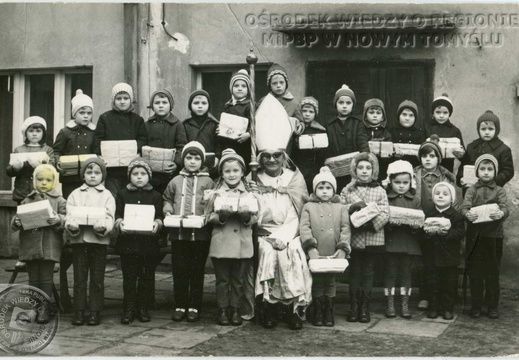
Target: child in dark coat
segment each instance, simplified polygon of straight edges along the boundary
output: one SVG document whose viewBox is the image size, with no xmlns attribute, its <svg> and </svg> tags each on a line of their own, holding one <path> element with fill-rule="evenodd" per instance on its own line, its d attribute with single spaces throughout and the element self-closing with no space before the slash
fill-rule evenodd
<svg viewBox="0 0 519 360">
<path fill-rule="evenodd" d="M 404 100 L 399 106 L 397 111 L 398 123 L 397 125 L 389 129 L 393 143 L 410 144 L 420 145 L 426 140 L 425 133 L 423 129 L 419 127 L 416 122 L 418 119 L 418 108 L 416 104 L 409 100 Z M 418 157 L 413 155 L 405 155 L 400 157 L 401 160 L 408 161 L 414 167 L 420 165 L 420 161 Z"/>
<path fill-rule="evenodd" d="M 313 179 L 316 174 L 318 174 L 320 168 L 323 164 L 326 156 L 326 148 L 302 149 L 299 148 L 299 137 L 297 137 L 292 152 L 292 159 L 301 172 L 306 182 L 309 193 L 313 193 Z M 326 134 L 326 129 L 316 121 L 319 109 L 318 101 L 312 97 L 304 97 L 300 103 L 300 108 L 305 124 L 305 129 L 301 135 Z"/>
<path fill-rule="evenodd" d="M 444 218 L 450 220 L 450 229 L 423 227 L 427 237 L 422 241 L 422 256 L 424 264 L 424 273 L 426 277 L 426 296 L 428 300 L 427 318 L 437 318 L 439 313 L 443 311 L 443 320 L 453 320 L 453 311 L 457 290 L 458 271 L 461 243 L 465 235 L 465 227 L 463 217 L 452 205 L 456 197 L 454 186 L 446 182 L 438 182 L 432 189 L 434 210 L 425 214 L 426 218 Z"/>
<path fill-rule="evenodd" d="M 392 141 L 391 134 L 387 127 L 387 118 L 383 102 L 379 99 L 374 98 L 366 101 L 364 105 L 363 118 L 363 122 L 367 132 L 369 141 L 381 141 L 390 142 Z M 378 158 L 380 168 L 379 179 L 386 174 L 387 168 L 390 162 L 390 158 L 377 155 L 377 160 Z"/>
<path fill-rule="evenodd" d="M 313 180 L 314 192 L 310 195 L 309 202 L 304 205 L 300 222 L 300 236 L 303 248 L 311 260 L 321 257 L 344 259 L 351 253 L 351 235 L 349 218 L 347 208 L 341 203 L 340 196 L 336 194 L 336 180 L 327 167 L 323 167 Z M 318 326 L 334 326 L 333 303 L 336 293 L 335 274 L 331 273 L 313 274 L 312 296 L 313 300 L 313 306 L 315 311 L 313 325 Z"/>
<path fill-rule="evenodd" d="M 426 137 L 428 138 L 435 134 L 441 138 L 450 138 L 454 137 L 459 139 L 461 143 L 461 148 L 453 151 L 454 156 L 458 159 L 462 158 L 465 152 L 462 135 L 460 129 L 453 124 L 450 120 L 453 112 L 453 105 L 447 94 L 445 94 L 434 99 L 432 105 L 432 120 L 426 130 Z M 454 172 L 454 158 L 445 158 L 441 161 L 441 165 L 451 172 Z"/>
<path fill-rule="evenodd" d="M 47 126 L 45 120 L 38 116 L 30 116 L 24 122 L 22 128 L 22 133 L 24 140 L 24 144 L 19 146 L 14 149 L 13 153 L 21 153 L 44 152 L 48 155 L 48 162 L 54 166 L 54 158 L 53 149 L 49 146 L 45 144 L 46 138 L 46 132 Z M 15 177 L 13 193 L 13 200 L 19 204 L 33 191 L 33 176 L 34 168 L 46 160 L 42 158 L 40 161 L 11 161 L 6 169 L 7 176 Z"/>
<path fill-rule="evenodd" d="M 135 312 L 140 322 L 150 322 L 149 307 L 150 294 L 154 289 L 156 259 L 160 250 L 158 239 L 158 235 L 163 225 L 162 218 L 162 209 L 163 203 L 161 194 L 154 190 L 151 184 L 152 172 L 148 162 L 142 158 L 134 158 L 128 166 L 128 176 L 130 183 L 118 192 L 116 202 L 115 226 L 120 232 L 116 245 L 116 252 L 120 254 L 123 276 L 124 308 L 121 320 L 122 325 L 133 323 Z M 155 210 L 153 229 L 149 235 L 133 234 L 125 229 L 129 225 L 124 223 L 125 208 L 126 204 L 153 205 Z"/>
<path fill-rule="evenodd" d="M 392 224 L 390 211 L 390 223 L 385 226 L 384 280 L 385 286 L 384 292 L 387 300 L 385 317 L 392 318 L 396 316 L 394 300 L 397 276 L 400 282 L 400 293 L 402 297 L 401 308 L 401 316 L 405 318 L 411 318 L 409 307 L 409 300 L 412 288 L 412 270 L 413 258 L 421 255 L 419 240 L 423 235 L 419 230 L 420 225 Z M 416 194 L 416 184 L 412 166 L 408 161 L 398 160 L 388 165 L 387 178 L 384 182 L 390 206 L 417 210 L 421 210 L 420 199 Z"/>
<path fill-rule="evenodd" d="M 498 136 L 500 132 L 500 120 L 492 111 L 488 110 L 477 119 L 477 129 L 479 137 L 467 146 L 467 150 L 461 161 L 457 176 L 458 185 L 466 189 L 472 185 L 465 182 L 463 178 L 463 167 L 466 165 L 473 165 L 478 157 L 484 154 L 491 154 L 497 159 L 499 172 L 497 172 L 494 180 L 498 186 L 502 187 L 512 179 L 514 175 L 514 170 L 513 159 L 511 150 Z"/>
<path fill-rule="evenodd" d="M 205 267 L 206 260 L 208 255 L 211 236 L 211 229 L 208 224 L 199 229 L 191 228 L 170 228 L 169 237 L 171 241 L 172 257 L 172 265 L 174 284 L 175 310 L 172 319 L 176 321 L 181 321 L 187 317 L 187 321 L 193 322 L 198 320 L 202 304 Z M 163 195 L 164 202 L 163 211 L 164 215 L 179 215 L 183 217 L 191 215 L 204 216 L 205 210 L 204 191 L 214 189 L 214 183 L 209 176 L 206 167 L 202 167 L 205 156 L 205 149 L 199 142 L 193 141 L 185 145 L 182 154 L 184 167 L 176 177 L 171 180 Z"/>
<path fill-rule="evenodd" d="M 48 200 L 53 210 L 53 215 L 47 220 L 48 226 L 28 230 L 24 230 L 22 223 L 17 215 L 12 218 L 11 227 L 12 232 L 20 231 L 20 245 L 19 254 L 20 260 L 26 262 L 29 279 L 29 285 L 39 288 L 51 299 L 54 287 L 53 276 L 55 263 L 59 263 L 63 243 L 62 232 L 66 210 L 66 202 L 57 187 L 58 181 L 58 175 L 54 167 L 49 164 L 41 164 L 34 169 L 33 178 L 33 191 L 20 203 L 23 205 Z M 36 323 L 41 324 L 47 323 L 52 319 L 48 303 L 44 301 L 37 311 Z"/>
<path fill-rule="evenodd" d="M 343 85 L 334 95 L 333 103 L 337 111 L 337 117 L 329 122 L 326 126 L 327 136 L 328 134 L 329 145 L 326 157 L 329 158 L 354 152 L 369 152 L 369 146 L 368 144 L 369 138 L 364 125 L 361 120 L 351 115 L 356 102 L 355 94 L 347 85 Z M 341 190 L 350 182 L 351 177 L 347 175 L 337 178 L 337 189 Z"/>
<path fill-rule="evenodd" d="M 176 149 L 175 159 L 163 173 L 154 172 L 150 182 L 156 191 L 162 194 L 174 174 L 178 173 L 177 169 L 182 167 L 181 154 L 183 148 L 187 142 L 187 138 L 185 129 L 182 123 L 172 112 L 174 105 L 174 100 L 172 95 L 168 90 L 164 89 L 155 91 L 151 96 L 149 108 L 153 110 L 154 113 L 145 124 L 147 135 L 147 145 L 153 147 L 171 149 Z"/>
<path fill-rule="evenodd" d="M 467 228 L 466 253 L 470 283 L 472 308 L 469 315 L 474 318 L 479 318 L 484 298 L 488 309 L 488 318 L 495 319 L 499 318 L 498 308 L 500 293 L 499 275 L 501 258 L 503 251 L 503 222 L 509 215 L 506 192 L 495 181 L 499 168 L 498 160 L 490 154 L 483 154 L 476 159 L 475 171 L 479 181 L 468 189 L 460 212 L 466 217 L 469 222 Z M 488 204 L 497 204 L 500 208 L 490 214 L 491 222 L 474 223 L 479 217 L 472 209 L 473 207 Z"/>
<path fill-rule="evenodd" d="M 101 141 L 133 140 L 137 140 L 137 153 L 141 152 L 142 146 L 146 145 L 147 137 L 146 129 L 143 118 L 134 112 L 133 102 L 134 100 L 133 90 L 131 86 L 125 83 L 120 83 L 113 86 L 111 101 L 112 110 L 106 112 L 100 115 L 95 132 L 93 149 L 95 154 L 101 155 Z M 116 197 L 117 192 L 127 184 L 126 167 L 109 167 L 107 173 L 106 186 L 112 193 Z"/>
<path fill-rule="evenodd" d="M 248 119 L 248 126 L 246 132 L 239 134 L 237 140 L 219 136 L 217 139 L 218 147 L 221 149 L 226 149 L 230 148 L 236 151 L 244 160 L 248 168 L 248 164 L 251 160 L 251 141 L 250 137 L 251 117 L 251 85 L 249 76 L 246 70 L 242 69 L 233 75 L 230 81 L 230 86 L 231 98 L 225 105 L 223 112 L 234 115 L 246 118 Z"/>
</svg>

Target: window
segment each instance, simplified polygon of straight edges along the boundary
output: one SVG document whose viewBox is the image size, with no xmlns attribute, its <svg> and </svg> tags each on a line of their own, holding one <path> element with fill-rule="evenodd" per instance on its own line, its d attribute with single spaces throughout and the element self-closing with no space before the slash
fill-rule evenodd
<svg viewBox="0 0 519 360">
<path fill-rule="evenodd" d="M 5 73 L 0 71 L 0 124 L 2 128 L 0 149 L 0 157 L 6 165 L 9 160 L 9 155 L 13 149 L 23 143 L 21 132 L 23 121 L 30 116 L 41 116 L 47 121 L 47 136 L 46 143 L 51 147 L 57 134 L 71 117 L 71 100 L 75 95 L 76 89 L 82 89 L 83 93 L 92 97 L 92 69 L 58 69 L 56 70 L 28 70 Z M 5 175 L 5 171 L 0 171 L 0 191 L 11 190 L 11 179 Z"/>
<path fill-rule="evenodd" d="M 232 74 L 241 69 L 249 70 L 248 64 L 240 65 L 202 66 L 196 66 L 196 88 L 202 88 L 210 94 L 211 98 L 211 112 L 218 120 L 225 104 L 231 97 L 229 89 L 229 85 Z M 255 96 L 256 102 L 268 93 L 267 80 L 267 71 L 271 64 L 255 64 Z"/>
</svg>

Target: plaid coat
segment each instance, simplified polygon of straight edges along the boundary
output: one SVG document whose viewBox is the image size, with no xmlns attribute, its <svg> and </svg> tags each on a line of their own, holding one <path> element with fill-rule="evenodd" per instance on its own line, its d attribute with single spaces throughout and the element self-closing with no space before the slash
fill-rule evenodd
<svg viewBox="0 0 519 360">
<path fill-rule="evenodd" d="M 361 153 L 352 160 L 351 168 L 352 182 L 345 187 L 341 193 L 342 200 L 348 207 L 352 204 L 361 201 L 366 203 L 371 202 L 375 202 L 380 209 L 380 213 L 372 219 L 374 231 L 366 230 L 360 230 L 352 227 L 351 245 L 352 249 L 364 249 L 370 246 L 382 246 L 385 244 L 384 227 L 389 219 L 389 207 L 388 198 L 385 190 L 380 186 L 359 186 L 356 174 L 356 167 L 358 163 L 363 160 L 371 161 L 373 167 L 372 182 L 378 175 L 378 163 L 376 157 L 370 153 Z"/>
</svg>

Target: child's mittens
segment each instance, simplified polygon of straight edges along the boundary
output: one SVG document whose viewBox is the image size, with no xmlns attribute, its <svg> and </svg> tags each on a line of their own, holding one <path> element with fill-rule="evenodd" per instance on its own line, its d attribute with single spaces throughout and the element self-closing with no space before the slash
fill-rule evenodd
<svg viewBox="0 0 519 360">
<path fill-rule="evenodd" d="M 308 251 L 308 255 L 310 259 L 318 259 L 319 257 L 319 253 L 317 249 L 316 248 L 312 248 Z"/>
<path fill-rule="evenodd" d="M 67 230 L 72 233 L 77 233 L 79 230 L 79 225 L 76 219 L 72 218 L 68 220 L 66 226 Z"/>
<path fill-rule="evenodd" d="M 227 205 L 225 205 L 221 207 L 221 208 L 218 212 L 219 216 L 219 220 L 223 223 L 227 221 L 227 220 L 233 213 L 232 207 Z"/>
<path fill-rule="evenodd" d="M 13 159 L 10 163 L 11 167 L 16 171 L 20 171 L 23 167 L 23 161 L 22 161 L 19 159 Z"/>
<path fill-rule="evenodd" d="M 345 251 L 342 249 L 338 249 L 334 254 L 332 257 L 338 259 L 345 259 L 347 255 L 346 251 Z"/>
<path fill-rule="evenodd" d="M 238 211 L 238 213 L 242 222 L 247 223 L 249 222 L 252 215 L 253 214 L 249 211 L 249 207 L 246 205 L 242 206 L 239 206 Z"/>
<path fill-rule="evenodd" d="M 38 165 L 46 163 L 49 163 L 49 158 L 48 154 L 44 153 L 40 156 L 32 157 L 34 156 L 32 156 L 28 158 L 28 162 L 31 167 L 36 168 Z"/>
<path fill-rule="evenodd" d="M 104 220 L 97 220 L 93 226 L 93 228 L 94 232 L 100 235 L 104 235 L 104 234 L 106 231 L 106 225 Z"/>
<path fill-rule="evenodd" d="M 357 211 L 358 211 L 367 206 L 365 202 L 364 201 L 360 201 L 355 203 L 354 203 L 350 205 L 349 210 L 348 210 L 350 215 Z"/>
</svg>

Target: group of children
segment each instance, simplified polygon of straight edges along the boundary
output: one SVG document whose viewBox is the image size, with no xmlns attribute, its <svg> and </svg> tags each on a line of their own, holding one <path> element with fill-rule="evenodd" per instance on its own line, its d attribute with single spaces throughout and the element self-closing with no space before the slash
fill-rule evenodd
<svg viewBox="0 0 519 360">
<path fill-rule="evenodd" d="M 243 299 L 245 277 L 253 259 L 252 228 L 260 220 L 260 212 L 244 206 L 214 206 L 218 197 L 257 200 L 245 179 L 251 154 L 251 125 L 234 139 L 219 137 L 219 121 L 210 113 L 211 99 L 205 90 L 196 90 L 189 97 L 190 118 L 180 121 L 172 112 L 174 106 L 173 95 L 167 90 L 156 91 L 149 101 L 154 114 L 146 122 L 133 111 L 133 89 L 126 83 L 113 86 L 111 103 L 113 109 L 101 115 L 96 127 L 92 122 L 94 106 L 90 97 L 78 91 L 72 101 L 72 118 L 60 132 L 52 148 L 45 145 L 46 121 L 38 116 L 27 117 L 23 126 L 24 145 L 17 147 L 13 152 L 47 152 L 49 160 L 44 164 L 12 161 L 7 168 L 7 175 L 16 177 L 13 198 L 19 205 L 49 199 L 54 212 L 47 227 L 25 231 L 17 215 L 12 219 L 12 229 L 20 232 L 20 260 L 27 262 L 30 283 L 52 296 L 54 262 L 59 262 L 64 244 L 72 249 L 74 273 L 74 325 L 99 325 L 103 302 L 104 274 L 108 244 L 116 237 L 115 249 L 120 256 L 123 275 L 124 308 L 120 323 L 129 324 L 137 317 L 142 322 L 150 321 L 148 295 L 154 291 L 154 273 L 160 253 L 160 242 L 167 237 L 171 242 L 175 306 L 173 321 L 197 321 L 201 310 L 206 257 L 211 256 L 215 270 L 219 325 L 241 325 L 240 303 Z M 275 63 L 268 72 L 268 84 L 272 94 L 283 106 L 294 125 L 293 141 L 288 151 L 304 176 L 311 195 L 300 218 L 301 243 L 309 258 L 329 257 L 350 259 L 350 308 L 347 321 L 370 322 L 369 304 L 373 285 L 374 264 L 381 253 L 384 257 L 386 316 L 396 317 L 394 298 L 398 293 L 402 296 L 401 316 L 410 319 L 411 272 L 415 257 L 422 257 L 424 281 L 420 294 L 428 303 L 428 317 L 436 318 L 440 312 L 445 319 L 452 319 L 462 239 L 467 236 L 465 252 L 469 271 L 472 303 L 471 316 L 479 318 L 485 297 L 489 318 L 498 318 L 499 270 L 503 244 L 502 222 L 509 214 L 503 187 L 514 175 L 511 151 L 498 137 L 500 126 L 498 117 L 488 110 L 477 121 L 479 139 L 453 152 L 461 162 L 457 178 L 453 173 L 453 159 L 444 159 L 437 137 L 458 137 L 463 145 L 459 129 L 449 121 L 454 107 L 447 96 L 439 96 L 432 103 L 432 124 L 424 131 L 417 127 L 418 111 L 416 104 L 406 99 L 398 108 L 399 125 L 389 129 L 383 102 L 377 98 L 365 102 L 362 120 L 351 115 L 356 102 L 355 93 L 344 84 L 332 99 L 338 115 L 324 127 L 316 119 L 320 108 L 315 97 L 304 97 L 299 104 L 288 90 L 288 76 L 284 68 Z M 100 156 L 83 161 L 78 176 L 58 176 L 62 170 L 59 158 L 64 155 L 101 154 L 101 142 L 107 140 L 136 140 L 139 154 L 144 145 L 177 150 L 175 158 L 163 172 L 153 172 L 147 160 L 137 156 L 127 167 L 107 167 Z M 314 277 L 312 323 L 333 326 L 333 299 L 335 295 L 335 275 L 325 274 Z M 230 79 L 231 99 L 225 105 L 225 112 L 251 119 L 250 80 L 246 71 L 241 70 Z M 426 217 L 447 218 L 451 227 L 425 231 L 419 226 L 389 224 L 389 206 L 423 210 Z M 124 211 L 126 204 L 154 205 L 155 213 L 152 234 L 138 235 L 125 230 Z M 368 151 L 370 139 L 420 145 L 418 156 L 405 156 L 399 159 L 378 158 Z M 351 162 L 351 175 L 335 178 L 323 164 L 325 158 L 360 151 Z M 79 225 L 70 212 L 80 206 L 105 207 L 107 216 L 92 226 Z M 208 225 L 198 228 L 164 228 L 163 220 L 167 215 L 205 216 Z M 298 149 L 299 135 L 326 133 L 330 145 L 324 149 Z M 357 229 L 350 222 L 350 216 L 374 201 L 380 213 Z M 496 202 L 500 209 L 491 214 L 492 222 L 479 224 L 472 207 Z M 475 164 L 476 185 L 467 184 L 462 175 L 464 165 Z M 49 308 L 38 310 L 37 322 L 44 323 L 50 320 Z M 465 198 L 457 201 L 456 185 L 463 187 Z M 206 153 L 215 153 L 215 159 L 206 159 Z M 87 280 L 90 273 L 90 282 L 87 300 Z"/>
</svg>

